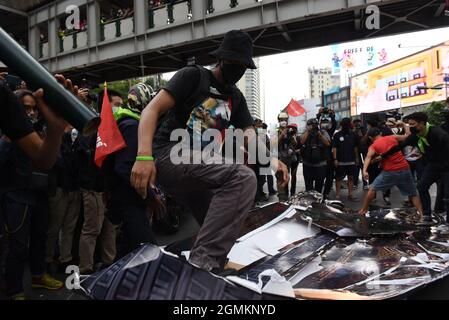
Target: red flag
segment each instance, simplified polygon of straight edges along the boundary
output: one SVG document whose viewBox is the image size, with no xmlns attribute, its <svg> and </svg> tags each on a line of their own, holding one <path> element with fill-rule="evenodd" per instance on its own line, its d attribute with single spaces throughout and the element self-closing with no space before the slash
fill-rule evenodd
<svg viewBox="0 0 449 320">
<path fill-rule="evenodd" d="M 112 109 L 107 92 L 107 87 L 105 83 L 104 96 L 102 105 L 101 116 L 101 123 L 98 130 L 95 157 L 95 162 L 97 166 L 101 168 L 103 163 L 107 156 L 126 147 L 126 144 L 120 131 L 113 115 Z"/>
<path fill-rule="evenodd" d="M 289 104 L 287 108 L 287 112 L 289 116 L 293 117 L 297 117 L 302 115 L 306 113 L 306 111 L 303 106 L 301 106 L 298 102 L 293 99 L 292 99 Z"/>
</svg>

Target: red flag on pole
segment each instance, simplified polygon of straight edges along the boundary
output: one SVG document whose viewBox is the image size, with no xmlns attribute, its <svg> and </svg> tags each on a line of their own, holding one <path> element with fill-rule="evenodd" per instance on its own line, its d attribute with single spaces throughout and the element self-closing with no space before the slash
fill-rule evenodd
<svg viewBox="0 0 449 320">
<path fill-rule="evenodd" d="M 98 130 L 95 157 L 95 162 L 97 166 L 101 168 L 103 163 L 107 156 L 126 147 L 126 144 L 115 120 L 110 103 L 107 91 L 107 85 L 105 82 L 104 91 L 104 96 L 102 105 L 101 116 L 101 123 Z"/>
<path fill-rule="evenodd" d="M 303 106 L 300 105 L 296 100 L 292 99 L 289 104 L 287 108 L 287 112 L 289 116 L 293 117 L 297 117 L 302 115 L 306 113 L 306 111 Z"/>
</svg>

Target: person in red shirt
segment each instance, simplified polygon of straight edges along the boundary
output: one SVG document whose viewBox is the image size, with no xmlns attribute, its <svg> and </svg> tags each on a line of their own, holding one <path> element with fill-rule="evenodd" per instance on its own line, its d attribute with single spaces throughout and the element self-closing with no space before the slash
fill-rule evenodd
<svg viewBox="0 0 449 320">
<path fill-rule="evenodd" d="M 423 212 L 422 206 L 409 165 L 400 150 L 389 157 L 381 159 L 382 172 L 374 181 L 370 186 L 369 190 L 364 200 L 363 206 L 358 213 L 365 214 L 368 212 L 369 206 L 378 191 L 384 191 L 396 186 L 400 191 L 403 196 L 407 195 L 421 216 Z M 406 128 L 407 134 L 400 136 L 382 136 L 379 128 L 371 128 L 368 132 L 368 136 L 373 142 L 368 151 L 363 168 L 363 175 L 364 179 L 369 180 L 368 167 L 375 160 L 377 156 L 385 153 L 393 147 L 398 145 L 399 141 L 405 140 L 409 133 L 408 127 Z"/>
</svg>

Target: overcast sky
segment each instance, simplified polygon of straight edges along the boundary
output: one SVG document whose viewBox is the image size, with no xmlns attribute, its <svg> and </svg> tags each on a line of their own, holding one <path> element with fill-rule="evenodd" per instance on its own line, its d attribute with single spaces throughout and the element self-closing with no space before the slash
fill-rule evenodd
<svg viewBox="0 0 449 320">
<path fill-rule="evenodd" d="M 332 67 L 332 51 L 331 46 L 315 48 L 273 55 L 260 58 L 260 63 L 262 100 L 265 105 L 265 122 L 269 123 L 276 123 L 278 114 L 289 102 L 293 98 L 297 100 L 309 97 L 308 68 L 313 67 L 319 68 Z M 388 53 L 390 62 L 416 52 L 421 51 L 429 47 L 449 40 L 449 28 L 431 30 L 373 39 L 350 42 L 342 45 L 346 48 L 376 46 L 376 48 L 385 47 Z M 164 74 L 164 78 L 169 79 L 174 73 Z"/>
</svg>

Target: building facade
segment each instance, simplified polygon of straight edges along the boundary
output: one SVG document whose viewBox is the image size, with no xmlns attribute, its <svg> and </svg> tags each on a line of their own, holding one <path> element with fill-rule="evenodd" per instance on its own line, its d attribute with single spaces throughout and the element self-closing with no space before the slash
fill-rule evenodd
<svg viewBox="0 0 449 320">
<path fill-rule="evenodd" d="M 264 113 L 262 101 L 261 96 L 260 73 L 259 66 L 259 59 L 254 59 L 256 65 L 259 69 L 248 69 L 242 79 L 237 83 L 237 87 L 241 90 L 247 102 L 248 108 L 252 117 L 264 120 Z"/>
<path fill-rule="evenodd" d="M 332 74 L 331 68 L 319 68 L 321 69 L 313 68 L 309 68 L 308 72 L 309 72 L 310 96 L 313 99 L 320 99 L 323 92 L 328 90 L 334 87 L 338 87 L 340 84 L 340 77 Z"/>
<path fill-rule="evenodd" d="M 351 101 L 350 86 L 342 87 L 343 88 L 338 87 L 325 91 L 323 97 L 322 105 L 327 108 L 334 110 L 336 115 L 336 119 L 339 120 L 343 118 L 351 116 Z"/>
</svg>

